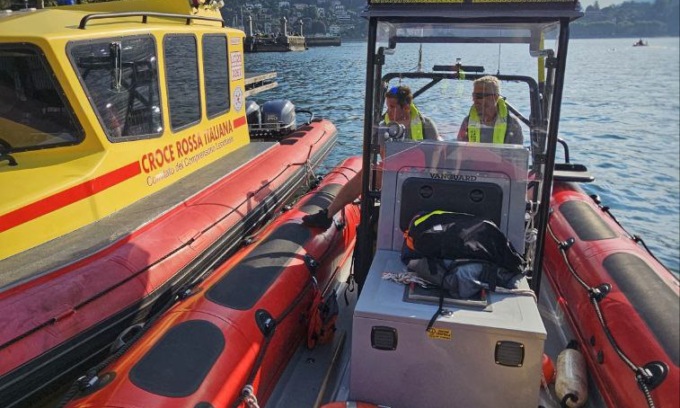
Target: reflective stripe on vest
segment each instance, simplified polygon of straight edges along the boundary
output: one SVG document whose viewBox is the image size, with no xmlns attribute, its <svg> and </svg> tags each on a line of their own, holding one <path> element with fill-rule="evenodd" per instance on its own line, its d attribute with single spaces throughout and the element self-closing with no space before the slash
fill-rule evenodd
<svg viewBox="0 0 680 408">
<path fill-rule="evenodd" d="M 410 138 L 413 140 L 423 140 L 423 128 L 421 116 L 418 110 L 413 103 L 410 106 Z M 389 124 L 390 120 L 387 112 L 384 116 L 384 120 L 385 124 Z"/>
<path fill-rule="evenodd" d="M 507 129 L 508 110 L 505 101 L 501 98 L 499 98 L 497 104 L 497 110 L 496 121 L 494 125 L 493 136 L 493 143 L 499 144 L 503 144 L 505 140 L 505 136 Z M 481 139 L 481 123 L 478 114 L 474 105 L 470 109 L 468 120 L 467 134 L 468 132 L 468 141 L 471 142 L 479 143 Z"/>
</svg>

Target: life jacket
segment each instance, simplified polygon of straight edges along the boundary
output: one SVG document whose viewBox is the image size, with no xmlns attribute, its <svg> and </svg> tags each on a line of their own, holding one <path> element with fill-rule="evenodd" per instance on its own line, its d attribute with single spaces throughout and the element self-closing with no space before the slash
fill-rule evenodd
<svg viewBox="0 0 680 408">
<path fill-rule="evenodd" d="M 423 127 L 421 114 L 413 103 L 411 103 L 410 108 L 410 139 L 419 141 L 423 140 Z M 391 122 L 387 113 L 384 116 L 384 120 L 385 124 L 389 124 Z"/>
<path fill-rule="evenodd" d="M 493 138 L 493 143 L 498 144 L 504 144 L 507 129 L 508 111 L 506 103 L 502 98 L 498 98 L 497 105 L 497 110 L 496 121 L 494 125 Z M 471 142 L 479 143 L 481 139 L 481 122 L 475 106 L 473 105 L 470 110 L 468 118 L 467 132 L 468 134 L 468 141 Z"/>
</svg>

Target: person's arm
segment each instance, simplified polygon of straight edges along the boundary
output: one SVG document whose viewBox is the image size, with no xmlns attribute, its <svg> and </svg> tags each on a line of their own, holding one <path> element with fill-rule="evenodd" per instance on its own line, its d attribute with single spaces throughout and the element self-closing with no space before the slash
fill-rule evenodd
<svg viewBox="0 0 680 408">
<path fill-rule="evenodd" d="M 518 120 L 513 117 L 508 116 L 508 126 L 505 143 L 508 144 L 512 144 L 523 145 L 523 135 L 521 126 Z"/>
<path fill-rule="evenodd" d="M 424 139 L 440 141 L 443 141 L 443 139 L 439 133 L 436 125 L 433 120 L 426 116 L 422 116 Z"/>
<path fill-rule="evenodd" d="M 429 140 L 440 141 L 444 140 L 439 133 L 434 121 L 427 117 L 423 117 L 423 127 L 424 139 Z M 431 166 L 436 168 L 441 160 L 442 158 L 446 156 L 446 151 L 445 147 L 440 145 L 435 148 L 433 155 L 429 160 Z"/>
<path fill-rule="evenodd" d="M 466 117 L 463 121 L 460 128 L 457 136 L 457 140 L 462 141 L 468 141 L 467 129 L 468 125 L 468 118 L 470 117 Z"/>
</svg>

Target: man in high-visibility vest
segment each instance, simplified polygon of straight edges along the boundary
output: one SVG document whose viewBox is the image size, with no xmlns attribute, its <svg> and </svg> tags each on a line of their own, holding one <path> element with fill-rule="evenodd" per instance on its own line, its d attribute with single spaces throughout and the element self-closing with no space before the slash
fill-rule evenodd
<svg viewBox="0 0 680 408">
<path fill-rule="evenodd" d="M 408 86 L 394 86 L 385 93 L 385 101 L 387 108 L 384 118 L 385 125 L 394 122 L 404 125 L 405 131 L 404 138 L 419 141 L 425 139 L 442 140 L 433 121 L 420 113 L 413 103 L 413 96 Z M 310 214 L 303 217 L 303 223 L 308 226 L 326 229 L 330 227 L 334 214 L 357 198 L 361 192 L 361 185 L 362 171 L 360 171 L 343 186 L 327 209 L 322 210 L 314 214 Z M 385 142 L 381 139 L 380 143 Z"/>
<path fill-rule="evenodd" d="M 508 108 L 503 98 L 500 97 L 500 81 L 494 76 L 484 76 L 474 81 L 472 94 L 473 104 L 468 115 L 464 120 L 458 134 L 458 140 L 478 143 L 513 144 L 523 145 L 523 138 L 521 126 L 517 120 L 508 114 Z"/>
</svg>

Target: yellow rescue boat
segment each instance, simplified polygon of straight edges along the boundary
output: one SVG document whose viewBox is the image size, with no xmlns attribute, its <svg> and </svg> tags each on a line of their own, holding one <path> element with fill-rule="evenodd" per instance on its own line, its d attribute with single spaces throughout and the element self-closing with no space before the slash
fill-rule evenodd
<svg viewBox="0 0 680 408">
<path fill-rule="evenodd" d="M 246 236 L 273 216 L 307 181 L 334 144 L 337 130 L 328 120 L 311 120 L 298 126 L 293 103 L 284 100 L 270 101 L 276 115 L 266 115 L 269 123 L 248 122 L 246 97 L 273 85 L 271 75 L 250 76 L 245 73 L 243 58 L 244 32 L 226 27 L 216 6 L 182 0 L 135 0 L 17 11 L 0 14 L 0 183 L 5 193 L 0 206 L 0 396 L 4 406 L 21 405 L 107 355 L 111 343 L 127 328 L 148 320 L 210 271 L 214 264 L 231 255 Z"/>
</svg>

